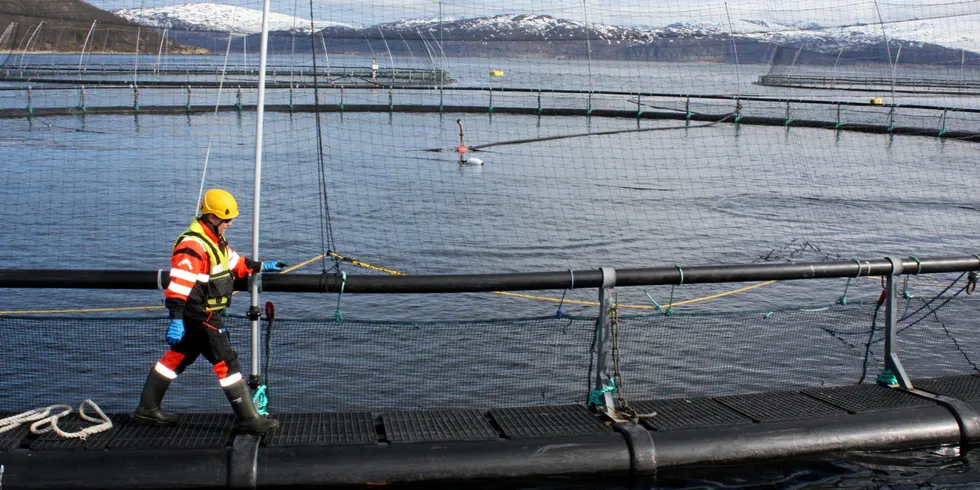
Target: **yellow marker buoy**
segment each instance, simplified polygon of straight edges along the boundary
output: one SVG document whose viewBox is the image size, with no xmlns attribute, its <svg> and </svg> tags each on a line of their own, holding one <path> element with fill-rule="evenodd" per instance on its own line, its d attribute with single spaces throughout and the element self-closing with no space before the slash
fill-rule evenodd
<svg viewBox="0 0 980 490">
<path fill-rule="evenodd" d="M 870 105 L 883 105 L 883 100 L 880 98 L 874 97 L 876 98 L 871 98 L 869 102 Z"/>
<path fill-rule="evenodd" d="M 500 77 L 504 76 L 504 71 L 502 70 L 492 70 L 488 73 L 493 77 Z"/>
</svg>

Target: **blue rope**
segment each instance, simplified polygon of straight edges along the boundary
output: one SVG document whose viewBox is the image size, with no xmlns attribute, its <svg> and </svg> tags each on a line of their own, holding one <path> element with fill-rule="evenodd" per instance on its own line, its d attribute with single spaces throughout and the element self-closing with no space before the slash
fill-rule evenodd
<svg viewBox="0 0 980 490">
<path fill-rule="evenodd" d="M 852 278 L 848 278 L 847 282 L 846 282 L 844 291 L 842 295 L 837 302 L 842 305 L 847 305 L 847 299 L 846 294 L 850 284 Z M 860 277 L 861 271 L 861 262 L 857 259 L 852 259 L 857 263 L 858 267 L 858 272 L 856 276 L 853 277 L 857 278 Z"/>
<path fill-rule="evenodd" d="M 263 416 L 268 414 L 267 406 L 268 408 L 268 398 L 266 392 L 267 388 L 265 384 L 261 384 L 257 389 L 253 395 L 253 401 L 256 407 L 259 414 Z"/>
<path fill-rule="evenodd" d="M 675 286 L 672 284 L 671 291 L 668 306 L 664 312 L 664 316 L 669 317 L 673 314 L 673 302 Z M 684 279 L 683 271 L 680 265 L 675 264 L 675 268 L 677 268 L 679 275 L 679 283 L 676 285 L 683 285 Z"/>
<path fill-rule="evenodd" d="M 343 322 L 343 315 L 340 309 L 342 295 L 344 291 L 346 283 L 346 272 L 341 272 L 342 281 L 340 291 L 338 295 L 337 304 L 336 310 L 334 316 L 336 322 L 341 323 Z"/>
<path fill-rule="evenodd" d="M 609 381 L 610 384 L 600 389 L 593 389 L 589 398 L 589 403 L 593 405 L 604 405 L 603 396 L 605 393 L 613 391 L 616 389 L 615 382 L 614 378 L 610 378 Z"/>
<path fill-rule="evenodd" d="M 567 291 L 574 288 L 574 273 L 570 268 L 569 271 L 571 278 L 570 283 L 570 287 L 563 291 L 561 299 L 556 313 L 556 318 L 561 319 L 564 315 L 562 308 L 563 302 L 565 298 Z"/>
</svg>

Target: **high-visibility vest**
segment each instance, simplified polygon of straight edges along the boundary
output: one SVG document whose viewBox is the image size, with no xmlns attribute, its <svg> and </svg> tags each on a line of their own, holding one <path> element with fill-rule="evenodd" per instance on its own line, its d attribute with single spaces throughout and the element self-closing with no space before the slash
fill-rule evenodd
<svg viewBox="0 0 980 490">
<path fill-rule="evenodd" d="M 203 228 L 199 220 L 195 219 L 190 225 L 187 230 L 178 237 L 174 244 L 175 251 L 180 243 L 186 239 L 197 241 L 209 251 L 210 265 L 210 271 L 207 281 L 203 288 L 206 304 L 206 311 L 221 311 L 229 306 L 234 287 L 234 278 L 231 271 L 227 255 L 223 252 L 218 244 L 211 240 L 209 236 Z M 199 278 L 198 283 L 204 282 Z"/>
</svg>

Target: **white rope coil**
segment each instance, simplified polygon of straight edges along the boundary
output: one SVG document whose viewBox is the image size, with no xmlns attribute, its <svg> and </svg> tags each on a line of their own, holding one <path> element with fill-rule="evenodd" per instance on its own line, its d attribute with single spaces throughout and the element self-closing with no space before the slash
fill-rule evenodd
<svg viewBox="0 0 980 490">
<path fill-rule="evenodd" d="M 59 419 L 70 414 L 73 410 L 69 405 L 59 404 L 27 411 L 20 414 L 0 419 L 0 433 L 12 430 L 26 423 L 31 422 L 30 431 L 35 434 L 43 434 L 51 431 L 63 438 L 84 440 L 91 435 L 109 430 L 113 427 L 113 423 L 105 413 L 91 399 L 86 399 L 79 405 L 78 414 L 83 420 L 98 424 L 87 427 L 75 432 L 66 432 L 58 426 Z M 85 413 L 85 405 L 91 406 L 97 414 L 98 418 Z"/>
</svg>

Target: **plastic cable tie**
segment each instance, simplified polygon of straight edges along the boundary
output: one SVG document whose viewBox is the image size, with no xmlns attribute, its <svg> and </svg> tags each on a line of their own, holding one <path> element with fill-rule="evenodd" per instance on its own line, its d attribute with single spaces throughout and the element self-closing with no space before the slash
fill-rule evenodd
<svg viewBox="0 0 980 490">
<path fill-rule="evenodd" d="M 683 271 L 680 265 L 676 264 L 675 263 L 675 268 L 677 268 L 680 278 L 679 276 L 679 281 L 678 285 L 683 285 L 684 281 L 684 276 Z"/>
<path fill-rule="evenodd" d="M 158 268 L 157 273 L 157 286 L 159 290 L 163 290 L 164 289 L 162 283 L 162 276 L 163 270 Z"/>
</svg>

